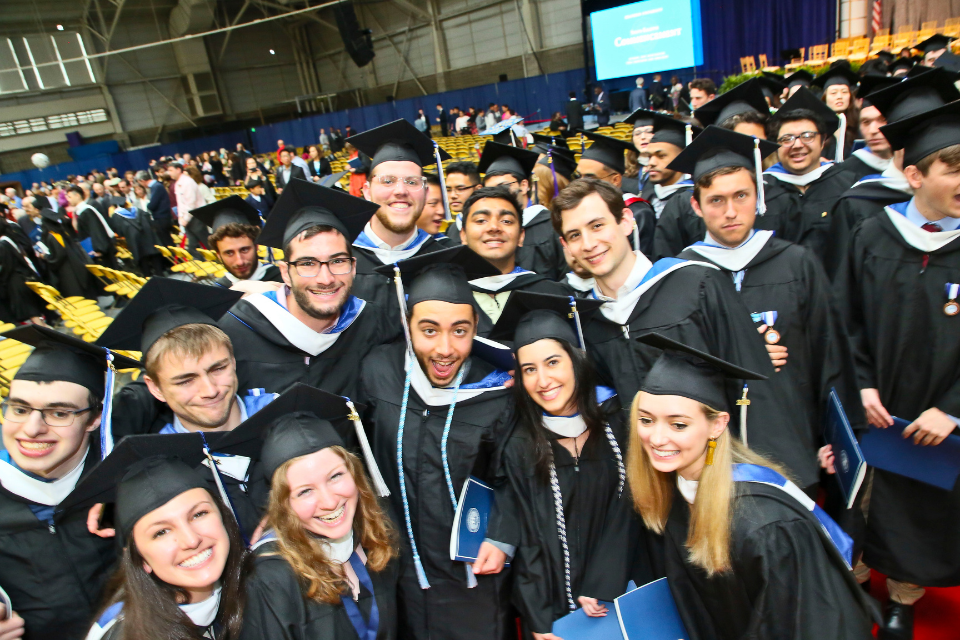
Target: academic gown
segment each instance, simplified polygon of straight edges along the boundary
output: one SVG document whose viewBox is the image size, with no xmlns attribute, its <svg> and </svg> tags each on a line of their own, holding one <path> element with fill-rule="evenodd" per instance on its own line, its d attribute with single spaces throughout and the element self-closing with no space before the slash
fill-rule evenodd
<svg viewBox="0 0 960 640">
<path fill-rule="evenodd" d="M 691 508 L 675 488 L 665 534 L 667 579 L 690 640 L 736 640 L 748 638 L 788 640 L 817 640 L 828 638 L 855 640 L 871 638 L 872 621 L 864 595 L 833 544 L 822 536 L 820 524 L 812 514 L 779 488 L 752 482 L 737 482 L 732 514 L 730 546 L 731 570 L 709 577 L 705 571 L 689 562 L 686 545 Z"/>
<path fill-rule="evenodd" d="M 39 273 L 29 266 L 20 251 L 24 248 L 17 242 L 17 249 L 5 240 L 0 240 L 0 306 L 6 317 L 0 318 L 4 322 L 23 322 L 32 317 L 43 316 L 46 311 L 44 302 L 40 297 L 27 287 L 26 283 L 44 280 Z M 40 261 L 31 250 L 25 252 L 37 270 L 43 269 Z M 8 231 L 16 225 L 7 223 L 6 237 L 16 240 Z"/>
<path fill-rule="evenodd" d="M 540 273 L 521 274 L 511 282 L 494 292 L 471 283 L 471 288 L 474 292 L 488 295 L 496 293 L 523 291 L 566 296 L 573 295 L 573 290 L 566 283 L 549 280 Z M 484 311 L 480 309 L 477 333 L 480 337 L 487 337 L 492 330 L 495 323 Z M 509 299 L 509 295 L 503 303 L 505 305 Z"/>
<path fill-rule="evenodd" d="M 751 448 L 774 459 L 788 468 L 801 489 L 816 484 L 820 475 L 816 454 L 822 443 L 822 430 L 830 389 L 836 389 L 854 431 L 866 430 L 866 422 L 861 405 L 851 349 L 837 304 L 822 268 L 809 250 L 772 236 L 746 265 L 739 293 L 748 310 L 755 315 L 773 310 L 778 314 L 773 327 L 781 335 L 778 344 L 788 347 L 788 362 L 765 383 L 777 402 L 752 404 L 748 408 L 748 441 Z M 678 257 L 691 260 L 709 261 L 723 269 L 722 265 L 699 253 L 694 246 L 687 249 Z M 734 273 L 723 270 L 732 283 Z M 762 239 L 755 236 L 752 243 Z"/>
<path fill-rule="evenodd" d="M 254 551 L 253 570 L 246 582 L 246 602 L 240 640 L 367 640 L 358 636 L 342 604 L 333 605 L 306 598 L 300 581 L 290 564 L 279 554 L 276 542 L 266 542 Z M 393 640 L 398 639 L 396 589 L 398 566 L 395 558 L 380 572 L 369 571 L 374 591 L 373 595 L 361 584 L 357 605 L 365 621 L 369 621 L 374 596 L 378 607 L 379 621 L 376 640 Z"/>
<path fill-rule="evenodd" d="M 587 351 L 606 384 L 615 387 L 622 403 L 628 408 L 646 375 L 660 354 L 661 350 L 636 342 L 635 337 L 654 331 L 753 371 L 772 376 L 774 372 L 762 339 L 751 320 L 749 312 L 727 275 L 713 267 L 691 265 L 674 270 L 656 281 L 640 296 L 625 325 L 617 324 L 599 312 L 588 320 L 583 328 Z M 751 412 L 759 405 L 776 401 L 765 392 L 758 398 L 762 381 L 750 381 Z M 742 384 L 731 382 L 728 386 L 729 405 L 733 407 L 741 394 Z M 651 269 L 662 269 L 678 261 L 672 259 L 655 263 Z M 737 422 L 738 416 L 734 414 L 733 423 Z"/>
<path fill-rule="evenodd" d="M 405 378 L 404 343 L 400 342 L 376 348 L 364 361 L 361 372 L 361 400 L 368 408 L 363 422 L 372 439 L 375 457 L 389 489 L 391 507 L 398 516 L 397 526 L 401 545 L 400 574 L 398 585 L 398 635 L 406 640 L 424 640 L 428 638 L 455 638 L 459 640 L 505 640 L 516 632 L 510 613 L 507 567 L 497 575 L 477 576 L 478 587 L 467 588 L 465 563 L 450 561 L 448 546 L 455 514 L 442 465 L 441 442 L 449 406 L 429 406 L 410 385 L 403 439 L 405 485 L 413 535 L 431 589 L 420 589 L 405 521 L 397 461 L 397 437 Z M 512 389 L 498 389 L 485 392 L 469 400 L 458 399 L 452 420 L 447 449 L 452 486 L 458 499 L 467 478 L 471 475 L 492 483 L 498 466 L 495 453 L 512 425 Z M 515 525 L 509 515 L 502 514 L 493 507 L 486 537 L 508 544 L 516 545 Z M 478 357 L 470 357 L 470 368 L 462 384 L 478 383 L 494 370 Z"/>
<path fill-rule="evenodd" d="M 281 273 L 279 269 L 276 265 L 267 265 L 261 278 L 257 278 L 258 281 L 267 282 L 283 282 Z M 230 280 L 227 276 L 223 276 L 214 280 L 214 284 L 221 287 L 229 289 L 233 286 L 234 282 Z"/>
<path fill-rule="evenodd" d="M 41 224 L 42 230 L 41 241 L 48 249 L 50 253 L 45 260 L 52 283 L 64 297 L 78 296 L 94 299 L 98 294 L 98 287 L 94 276 L 87 270 L 86 265 L 91 263 L 90 258 L 76 240 L 72 233 L 65 232 L 63 226 L 44 219 Z"/>
<path fill-rule="evenodd" d="M 524 239 L 523 246 L 517 249 L 517 262 L 518 266 L 541 275 L 550 280 L 559 280 L 568 269 L 559 237 L 552 225 L 550 211 L 541 205 L 533 205 L 525 210 L 523 214 Z"/>
<path fill-rule="evenodd" d="M 634 217 L 637 230 L 636 234 L 637 242 L 632 232 L 629 236 L 632 248 L 640 251 L 649 258 L 653 260 L 655 235 L 657 220 L 654 210 L 650 203 L 638 196 L 624 195 L 625 206 L 630 209 Z"/>
<path fill-rule="evenodd" d="M 79 239 L 84 240 L 90 237 L 93 250 L 102 255 L 102 260 L 111 265 L 115 260 L 116 244 L 115 237 L 110 237 L 97 215 L 92 204 L 82 209 L 77 217 L 77 227 Z M 107 225 L 110 226 L 109 216 L 105 213 L 101 213 L 103 219 L 107 221 Z"/>
<path fill-rule="evenodd" d="M 946 316 L 942 309 L 946 301 L 945 284 L 960 281 L 960 237 L 937 250 L 924 252 L 908 244 L 891 220 L 891 209 L 863 221 L 851 234 L 847 254 L 834 283 L 854 349 L 860 388 L 878 388 L 880 399 L 889 414 L 911 421 L 933 406 L 952 416 L 960 416 L 960 316 Z M 875 469 L 867 524 L 864 563 L 893 579 L 923 586 L 944 587 L 960 585 L 960 492 L 958 488 L 948 491 L 880 469 Z"/>
<path fill-rule="evenodd" d="M 136 209 L 132 209 L 133 217 L 129 217 L 116 213 L 110 218 L 110 223 L 115 232 L 126 240 L 126 246 L 133 256 L 136 263 L 142 266 L 142 261 L 152 256 L 160 256 L 159 250 L 155 247 L 160 243 L 151 222 L 146 213 Z"/>
<path fill-rule="evenodd" d="M 52 523 L 42 520 L 31 510 L 31 506 L 42 508 L 0 486 L 0 585 L 10 596 L 14 609 L 25 621 L 25 640 L 79 640 L 85 637 L 100 600 L 102 590 L 112 571 L 115 560 L 115 541 L 91 535 L 86 526 L 87 510 L 76 510 L 52 513 Z M 91 438 L 91 446 L 84 463 L 84 476 L 99 460 L 99 446 Z"/>
<path fill-rule="evenodd" d="M 604 432 L 591 434 L 584 445 L 578 462 L 557 440 L 560 436 L 544 431 L 550 442 L 562 500 L 570 564 L 571 591 L 575 603 L 580 595 L 611 601 L 625 592 L 631 547 L 643 545 L 630 536 L 633 505 L 627 484 L 618 492 L 620 480 L 616 456 Z M 564 557 L 557 526 L 555 499 L 548 479 L 539 477 L 535 469 L 536 462 L 535 443 L 526 424 L 518 424 L 506 444 L 500 470 L 510 484 L 508 509 L 517 513 L 521 540 L 511 566 L 514 578 L 513 600 L 527 629 L 539 633 L 550 633 L 554 621 L 569 613 L 565 577 Z M 619 400 L 615 396 L 603 405 L 622 456 L 626 456 L 629 433 Z"/>
<path fill-rule="evenodd" d="M 392 318 L 399 318 L 399 308 L 393 275 L 387 276 L 377 273 L 374 269 L 384 264 L 372 251 L 354 244 L 352 248 L 354 257 L 356 257 L 356 273 L 353 284 L 352 295 L 390 311 Z M 419 255 L 440 250 L 448 247 L 431 238 L 425 241 L 414 255 Z"/>
<path fill-rule="evenodd" d="M 657 221 L 653 252 L 656 259 L 676 256 L 687 247 L 696 242 L 702 240 L 706 233 L 706 228 L 702 219 L 696 214 L 690 201 L 691 189 L 685 197 L 673 197 L 669 199 Z M 778 238 L 794 242 L 800 237 L 800 208 L 798 203 L 776 178 L 764 176 L 764 184 L 766 211 L 763 215 L 757 214 L 754 226 L 756 230 L 773 230 Z"/>
<path fill-rule="evenodd" d="M 350 326 L 341 332 L 334 343 L 315 356 L 292 343 L 263 312 L 248 300 L 239 300 L 219 321 L 219 326 L 231 338 L 236 358 L 239 389 L 263 389 L 269 393 L 281 393 L 298 382 L 353 399 L 357 397 L 362 359 L 376 346 L 390 342 L 399 336 L 398 316 L 389 316 L 383 307 L 368 302 Z M 307 327 L 296 321 L 296 325 L 309 332 Z"/>
</svg>

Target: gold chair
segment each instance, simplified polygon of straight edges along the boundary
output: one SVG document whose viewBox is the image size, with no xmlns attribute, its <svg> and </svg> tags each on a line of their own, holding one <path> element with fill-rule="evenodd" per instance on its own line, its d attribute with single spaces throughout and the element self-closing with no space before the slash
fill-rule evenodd
<svg viewBox="0 0 960 640">
<path fill-rule="evenodd" d="M 883 50 L 889 50 L 892 46 L 892 38 L 888 33 L 884 35 L 878 35 L 874 37 L 870 51 L 875 54 Z"/>
<path fill-rule="evenodd" d="M 853 41 L 851 49 L 847 57 L 849 60 L 856 61 L 863 61 L 870 55 L 870 38 L 858 38 Z"/>
<path fill-rule="evenodd" d="M 745 74 L 747 73 L 751 73 L 756 71 L 756 63 L 753 56 L 740 57 L 741 72 Z"/>
<path fill-rule="evenodd" d="M 827 57 L 829 50 L 829 45 L 825 44 L 821 45 L 815 45 L 809 48 L 808 64 L 812 66 L 823 66 L 827 64 Z"/>
</svg>

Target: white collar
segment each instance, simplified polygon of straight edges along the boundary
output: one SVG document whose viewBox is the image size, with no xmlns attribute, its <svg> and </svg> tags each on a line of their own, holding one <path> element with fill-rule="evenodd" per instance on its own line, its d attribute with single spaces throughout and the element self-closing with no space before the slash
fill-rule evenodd
<svg viewBox="0 0 960 640">
<path fill-rule="evenodd" d="M 418 235 L 416 226 L 412 232 L 412 235 L 406 240 L 395 246 L 391 246 L 384 241 L 373 231 L 371 223 L 369 221 L 365 226 L 363 231 L 369 239 L 381 249 L 391 251 L 401 251 L 410 247 L 416 239 Z"/>
<path fill-rule="evenodd" d="M 360 237 L 353 245 L 360 247 L 372 252 L 382 264 L 393 264 L 399 261 L 407 259 L 416 255 L 422 244 L 431 238 L 430 234 L 421 231 L 418 227 L 414 227 L 412 236 L 400 244 L 392 247 L 377 236 L 373 231 L 369 221 Z M 358 243 L 363 237 L 375 246 Z"/>
<path fill-rule="evenodd" d="M 699 481 L 695 481 L 687 480 L 678 473 L 676 474 L 678 487 L 683 497 L 689 504 L 693 504 L 698 490 Z"/>
<path fill-rule="evenodd" d="M 610 301 L 618 299 L 636 289 L 645 275 L 652 266 L 652 262 L 640 251 L 638 250 L 633 252 L 636 258 L 636 261 L 623 285 L 616 291 L 614 297 L 607 297 L 601 292 L 598 284 L 595 284 L 594 291 L 597 299 L 604 301 Z"/>
<path fill-rule="evenodd" d="M 219 609 L 222 587 L 218 586 L 210 597 L 202 601 L 195 603 L 178 605 L 182 612 L 190 618 L 194 625 L 204 628 L 208 627 L 213 624 Z"/>
<path fill-rule="evenodd" d="M 881 174 L 885 180 L 883 182 L 884 186 L 904 192 L 913 195 L 913 189 L 910 185 L 904 173 L 900 170 L 891 162 L 889 166 L 883 170 Z"/>
<path fill-rule="evenodd" d="M 547 210 L 547 208 L 540 204 L 535 204 L 525 208 L 522 213 L 522 227 L 527 228 L 534 219 L 543 211 Z"/>
<path fill-rule="evenodd" d="M 737 247 L 731 248 L 722 246 L 713 239 L 708 232 L 703 242 L 692 245 L 689 248 L 728 271 L 738 272 L 744 269 L 759 253 L 774 234 L 769 230 L 751 231 L 751 235 L 747 240 Z"/>
<path fill-rule="evenodd" d="M 542 416 L 543 426 L 548 430 L 555 434 L 565 438 L 575 438 L 580 436 L 586 431 L 587 427 L 581 414 L 578 413 L 573 416 L 556 416 L 545 414 Z"/>
<path fill-rule="evenodd" d="M 312 356 L 317 356 L 331 347 L 337 340 L 345 329 L 349 327 L 365 308 L 366 301 L 351 297 L 359 306 L 352 318 L 347 319 L 346 326 L 341 326 L 341 321 L 345 320 L 343 313 L 331 327 L 318 333 L 293 316 L 286 307 L 286 297 L 290 288 L 285 286 L 271 297 L 261 293 L 248 296 L 245 300 L 253 306 L 294 346 Z"/>
<path fill-rule="evenodd" d="M 892 166 L 892 158 L 883 159 L 878 156 L 865 147 L 854 151 L 852 155 L 856 157 L 873 169 L 881 172 L 887 169 L 887 167 Z"/>
<path fill-rule="evenodd" d="M 353 529 L 339 539 L 321 538 L 320 540 L 324 546 L 326 554 L 331 561 L 338 564 L 342 564 L 347 563 L 355 550 Z"/>
<path fill-rule="evenodd" d="M 76 467 L 57 479 L 47 482 L 29 475 L 10 462 L 0 459 L 0 484 L 7 490 L 33 503 L 48 506 L 55 506 L 59 504 L 73 491 L 83 472 L 84 462 L 89 451 L 89 445 Z"/>
<path fill-rule="evenodd" d="M 690 187 L 690 174 L 683 174 L 674 184 L 668 185 L 664 185 L 654 184 L 654 191 L 658 199 L 663 200 L 668 198 L 679 190 Z"/>
<path fill-rule="evenodd" d="M 514 281 L 518 276 L 529 274 L 533 274 L 534 272 L 525 270 L 516 266 L 512 272 L 495 276 L 489 276 L 468 281 L 471 285 L 489 292 L 497 292 Z"/>
<path fill-rule="evenodd" d="M 408 347 L 405 354 L 405 368 L 410 369 L 411 386 L 425 404 L 435 407 L 452 405 L 455 395 L 457 402 L 462 402 L 476 397 L 485 392 L 504 389 L 504 386 L 470 389 L 456 389 L 452 387 L 442 388 L 434 387 L 425 374 L 419 362 Z M 469 360 L 460 365 L 464 367 L 468 366 Z"/>
<path fill-rule="evenodd" d="M 596 285 L 594 278 L 582 278 L 577 276 L 572 270 L 565 275 L 568 284 L 577 291 L 586 292 L 592 291 Z"/>
<path fill-rule="evenodd" d="M 917 249 L 927 253 L 939 250 L 960 237 L 960 229 L 951 231 L 929 232 L 912 223 L 906 216 L 887 206 L 885 210 L 889 218 L 899 233 L 908 244 Z"/>
<path fill-rule="evenodd" d="M 265 263 L 258 263 L 258 267 L 255 271 L 247 280 L 254 281 L 260 281 L 267 272 L 269 265 Z M 225 276 L 232 284 L 240 281 L 241 280 L 231 273 L 228 270 Z"/>
<path fill-rule="evenodd" d="M 797 186 L 806 186 L 819 179 L 826 170 L 833 166 L 833 163 L 825 162 L 818 167 L 803 175 L 797 175 L 784 170 L 784 172 L 766 170 L 763 175 L 769 175 L 783 182 Z"/>
</svg>

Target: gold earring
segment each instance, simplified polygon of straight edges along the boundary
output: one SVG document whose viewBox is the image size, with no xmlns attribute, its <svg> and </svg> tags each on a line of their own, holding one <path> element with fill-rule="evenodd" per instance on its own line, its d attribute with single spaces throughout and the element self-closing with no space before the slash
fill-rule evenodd
<svg viewBox="0 0 960 640">
<path fill-rule="evenodd" d="M 714 460 L 714 454 L 717 444 L 715 439 L 710 439 L 708 442 L 708 447 L 705 464 L 708 465 L 712 465 Z"/>
</svg>

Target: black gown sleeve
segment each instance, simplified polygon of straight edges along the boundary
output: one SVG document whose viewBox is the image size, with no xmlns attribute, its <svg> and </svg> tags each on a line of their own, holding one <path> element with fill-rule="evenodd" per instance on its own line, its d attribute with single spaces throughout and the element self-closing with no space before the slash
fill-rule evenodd
<svg viewBox="0 0 960 640">
<path fill-rule="evenodd" d="M 853 233 L 846 252 L 834 282 L 834 293 L 839 304 L 847 333 L 849 337 L 854 358 L 859 389 L 871 388 L 875 390 L 878 386 L 873 358 L 869 345 L 869 338 L 863 315 L 864 307 L 860 282 L 862 276 L 858 244 L 858 238 L 864 228 L 861 224 Z"/>
<path fill-rule="evenodd" d="M 314 640 L 305 636 L 303 625 L 307 618 L 305 604 L 300 587 L 293 572 L 282 558 L 260 558 L 256 560 L 255 572 L 248 579 L 246 585 L 246 601 L 240 640 Z M 325 637 L 333 638 L 332 634 Z"/>
</svg>

